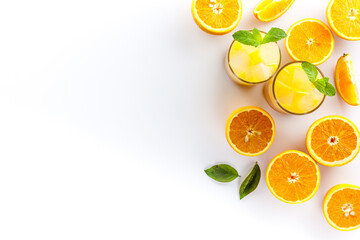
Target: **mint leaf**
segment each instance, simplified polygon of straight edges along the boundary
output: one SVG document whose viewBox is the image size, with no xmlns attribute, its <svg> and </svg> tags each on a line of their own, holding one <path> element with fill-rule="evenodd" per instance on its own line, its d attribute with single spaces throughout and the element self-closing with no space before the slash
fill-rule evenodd
<svg viewBox="0 0 360 240">
<path fill-rule="evenodd" d="M 238 177 L 239 177 L 238 172 L 232 167 L 228 165 L 224 164 L 219 164 L 221 165 L 216 165 L 204 171 L 210 177 L 216 181 L 221 182 L 230 182 L 234 180 Z"/>
<path fill-rule="evenodd" d="M 262 38 L 261 32 L 256 28 L 255 27 L 252 31 L 253 36 L 256 41 L 259 42 L 259 46 L 260 44 L 261 43 L 263 39 Z"/>
<path fill-rule="evenodd" d="M 336 90 L 334 86 L 332 85 L 333 84 L 327 83 L 325 89 L 324 94 L 328 96 L 335 96 L 336 94 Z"/>
<path fill-rule="evenodd" d="M 242 44 L 256 47 L 260 45 L 261 42 L 259 42 L 255 39 L 253 34 L 249 31 L 240 30 L 242 31 L 238 31 L 233 34 L 233 38 L 238 42 L 242 43 Z"/>
<path fill-rule="evenodd" d="M 314 65 L 308 62 L 303 62 L 301 65 L 303 70 L 304 70 L 308 77 L 311 82 L 314 82 L 316 80 L 318 73 L 318 71 Z"/>
<path fill-rule="evenodd" d="M 316 67 L 312 64 L 308 62 L 304 62 L 301 64 L 302 68 L 308 77 L 309 81 L 313 83 L 313 84 L 317 89 L 317 90 L 325 95 L 330 96 L 335 96 L 336 94 L 336 90 L 334 86 L 330 83 L 329 84 L 329 79 L 330 78 L 326 77 L 319 79 L 317 79 L 318 71 Z"/>
<path fill-rule="evenodd" d="M 313 82 L 314 85 L 319 91 L 320 92 L 328 96 L 334 96 L 336 95 L 336 91 L 335 87 L 331 84 L 329 82 L 329 78 L 325 77 L 326 78 L 319 79 Z"/>
<path fill-rule="evenodd" d="M 259 183 L 261 175 L 261 171 L 258 165 L 258 163 L 257 162 L 249 174 L 245 179 L 241 185 L 239 190 L 240 200 L 252 192 L 256 189 Z"/>
<path fill-rule="evenodd" d="M 324 94 L 325 94 L 324 91 L 325 93 L 326 82 L 325 85 L 321 82 L 317 81 L 314 81 L 313 84 L 317 89 L 318 91 Z"/>
<path fill-rule="evenodd" d="M 326 78 L 318 79 L 314 82 L 316 82 L 316 84 L 320 85 L 325 88 L 328 82 L 329 82 L 329 78 L 325 77 Z"/>
<path fill-rule="evenodd" d="M 263 40 L 262 40 L 261 44 L 265 44 L 271 42 L 276 42 L 286 37 L 287 37 L 287 35 L 285 31 L 279 28 L 271 28 L 269 32 L 265 35 Z"/>
<path fill-rule="evenodd" d="M 236 32 L 233 34 L 233 38 L 237 41 L 245 45 L 254 46 L 252 47 L 257 47 L 260 45 L 265 44 L 271 42 L 276 42 L 286 37 L 287 36 L 284 30 L 283 30 L 279 28 L 271 28 L 271 30 L 265 35 L 264 39 L 263 39 L 260 31 L 256 28 L 255 28 L 251 31 L 247 31 L 243 30 Z"/>
</svg>

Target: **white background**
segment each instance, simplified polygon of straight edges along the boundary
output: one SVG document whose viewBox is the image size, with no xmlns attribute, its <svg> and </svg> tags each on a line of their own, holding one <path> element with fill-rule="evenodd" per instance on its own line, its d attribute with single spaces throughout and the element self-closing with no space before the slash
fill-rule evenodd
<svg viewBox="0 0 360 240">
<path fill-rule="evenodd" d="M 360 231 L 342 232 L 333 229 L 325 220 L 322 213 L 322 202 L 327 190 L 339 183 L 359 184 L 360 157 L 340 168 L 321 167 L 321 185 L 314 199 L 299 205 L 289 205 L 278 200 L 269 192 L 264 180 L 265 169 L 273 157 L 284 150 L 293 149 L 305 151 L 305 137 L 308 127 L 318 118 L 332 114 L 344 115 L 360 126 L 359 108 L 347 106 L 339 97 L 328 97 L 322 107 L 314 113 L 306 116 L 290 116 L 277 113 L 268 106 L 261 93 L 262 87 L 244 88 L 235 84 L 226 76 L 223 65 L 225 53 L 232 40 L 232 35 L 214 36 L 202 32 L 195 24 L 191 15 L 191 1 L 177 0 L 131 1 L 108 0 L 18 1 L 2 1 L 0 11 L 0 239 L 232 239 L 360 239 Z M 277 128 L 276 139 L 270 150 L 260 157 L 251 158 L 242 156 L 233 151 L 226 141 L 224 129 L 227 117 L 236 109 L 249 104 L 264 108 L 274 117 Z M 297 0 L 287 13 L 278 20 L 265 24 L 255 19 L 251 12 L 258 1 L 243 0 L 243 17 L 236 30 L 258 28 L 267 32 L 273 25 L 286 30 L 296 21 L 310 16 L 327 22 L 325 11 L 328 0 Z M 216 163 L 225 162 L 235 166 L 244 177 L 257 160 L 260 164 L 263 175 L 257 190 L 240 202 L 238 192 L 241 180 L 226 184 L 215 183 L 202 170 Z M 360 43 L 346 41 L 335 37 L 336 48 L 330 59 L 319 67 L 332 81 L 336 61 L 345 51 L 352 54 L 358 77 L 360 74 Z M 281 40 L 283 65 L 290 60 Z"/>
</svg>

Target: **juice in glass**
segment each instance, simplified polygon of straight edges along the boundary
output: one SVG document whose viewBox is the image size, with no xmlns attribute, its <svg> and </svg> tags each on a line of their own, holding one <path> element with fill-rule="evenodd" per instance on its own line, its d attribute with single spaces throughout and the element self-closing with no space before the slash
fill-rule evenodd
<svg viewBox="0 0 360 240">
<path fill-rule="evenodd" d="M 268 81 L 274 74 L 278 69 L 280 65 L 281 59 L 281 55 L 280 50 L 277 43 L 273 42 L 261 45 L 256 47 L 245 45 L 234 40 L 231 45 L 226 56 L 225 61 L 225 68 L 228 75 L 233 81 L 239 84 L 244 85 L 252 85 L 262 83 Z M 263 38 L 266 34 L 261 32 Z"/>
<path fill-rule="evenodd" d="M 267 101 L 272 108 L 280 112 L 298 115 L 308 114 L 318 109 L 325 99 L 325 95 L 319 92 L 314 85 L 310 81 L 301 65 L 303 63 L 299 61 L 290 63 L 281 68 L 273 78 L 264 85 L 264 95 Z M 324 78 L 321 72 L 317 67 L 318 73 L 317 79 Z"/>
</svg>

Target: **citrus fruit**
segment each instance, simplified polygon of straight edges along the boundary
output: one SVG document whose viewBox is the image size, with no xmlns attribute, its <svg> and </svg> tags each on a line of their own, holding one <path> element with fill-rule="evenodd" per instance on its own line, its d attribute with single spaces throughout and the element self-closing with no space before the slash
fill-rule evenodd
<svg viewBox="0 0 360 240">
<path fill-rule="evenodd" d="M 332 30 L 340 37 L 347 40 L 360 40 L 360 0 L 331 0 L 327 8 L 327 16 L 328 22 Z"/>
<path fill-rule="evenodd" d="M 278 18 L 282 15 L 291 7 L 295 0 L 262 0 L 255 8 L 253 12 L 256 18 L 261 21 L 266 22 L 268 22 L 274 20 Z"/>
<path fill-rule="evenodd" d="M 232 148 L 237 152 L 243 155 L 248 156 L 256 156 L 260 155 L 269 149 L 274 140 L 275 136 L 275 125 L 273 120 L 271 116 L 264 110 L 258 107 L 248 106 L 239 109 L 233 112 L 228 119 L 226 125 L 226 136 L 227 140 Z"/>
<path fill-rule="evenodd" d="M 360 187 L 354 185 L 346 184 L 340 184 L 330 189 L 325 197 L 323 205 L 323 209 L 324 215 L 329 224 L 335 228 L 339 230 L 346 231 L 354 230 L 360 227 Z"/>
<path fill-rule="evenodd" d="M 241 18 L 242 12 L 242 4 L 240 0 L 193 0 L 192 5 L 192 14 L 195 21 L 200 28 L 206 32 L 211 34 L 220 35 L 228 33 L 232 31 L 238 24 Z"/>
<path fill-rule="evenodd" d="M 267 169 L 266 176 L 266 182 L 269 189 L 275 197 L 284 202 L 292 204 L 296 204 L 304 202 L 313 197 L 318 189 L 320 181 L 320 174 L 318 166 L 314 160 L 309 156 L 302 152 L 294 150 L 289 150 L 277 155 L 270 163 Z"/>
<path fill-rule="evenodd" d="M 352 60 L 350 54 L 345 54 L 341 57 L 340 57 L 337 63 L 335 73 L 335 81 L 337 90 L 340 94 L 344 101 L 351 105 L 357 106 L 360 105 L 360 98 L 354 75 L 354 70 Z"/>
<path fill-rule="evenodd" d="M 353 160 L 359 152 L 360 146 L 360 140 L 358 128 L 347 118 L 339 116 L 329 116 L 322 118 L 313 123 L 308 131 L 306 139 L 306 145 L 309 153 L 319 163 L 326 166 L 341 166 L 346 164 Z"/>
<path fill-rule="evenodd" d="M 288 35 L 285 41 L 286 47 L 289 54 L 294 60 L 298 60 L 305 61 L 318 65 L 326 61 L 331 55 L 334 49 L 334 39 L 333 35 L 331 31 L 324 23 L 319 20 L 315 19 L 305 19 L 299 21 L 292 25 L 288 31 Z"/>
</svg>

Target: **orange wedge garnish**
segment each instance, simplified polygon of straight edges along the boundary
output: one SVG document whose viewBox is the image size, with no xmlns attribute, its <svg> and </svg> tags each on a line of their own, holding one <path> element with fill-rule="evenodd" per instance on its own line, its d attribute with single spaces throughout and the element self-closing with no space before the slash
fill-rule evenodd
<svg viewBox="0 0 360 240">
<path fill-rule="evenodd" d="M 284 14 L 291 6 L 294 2 L 296 0 L 262 0 L 255 8 L 253 12 L 256 18 L 261 21 L 266 22 L 272 21 L 278 18 Z"/>
<path fill-rule="evenodd" d="M 238 24 L 241 18 L 242 12 L 242 5 L 240 0 L 193 0 L 192 7 L 192 14 L 195 21 L 200 28 L 206 32 L 211 34 L 220 35 L 228 33 L 232 31 Z"/>
<path fill-rule="evenodd" d="M 318 65 L 326 61 L 331 55 L 334 49 L 334 38 L 332 33 L 328 27 L 324 23 L 319 20 L 315 19 L 305 19 L 299 21 L 292 25 L 288 31 L 288 36 L 285 41 L 286 47 L 289 54 L 294 60 L 300 61 L 305 61 Z"/>
<path fill-rule="evenodd" d="M 331 0 L 327 8 L 327 16 L 328 22 L 332 30 L 340 37 L 347 40 L 360 40 L 360 0 Z"/>
<path fill-rule="evenodd" d="M 354 70 L 352 60 L 350 54 L 344 54 L 344 55 L 340 57 L 337 63 L 335 73 L 335 81 L 337 90 L 344 101 L 351 105 L 356 106 L 360 105 L 360 98 L 354 75 Z"/>
</svg>

